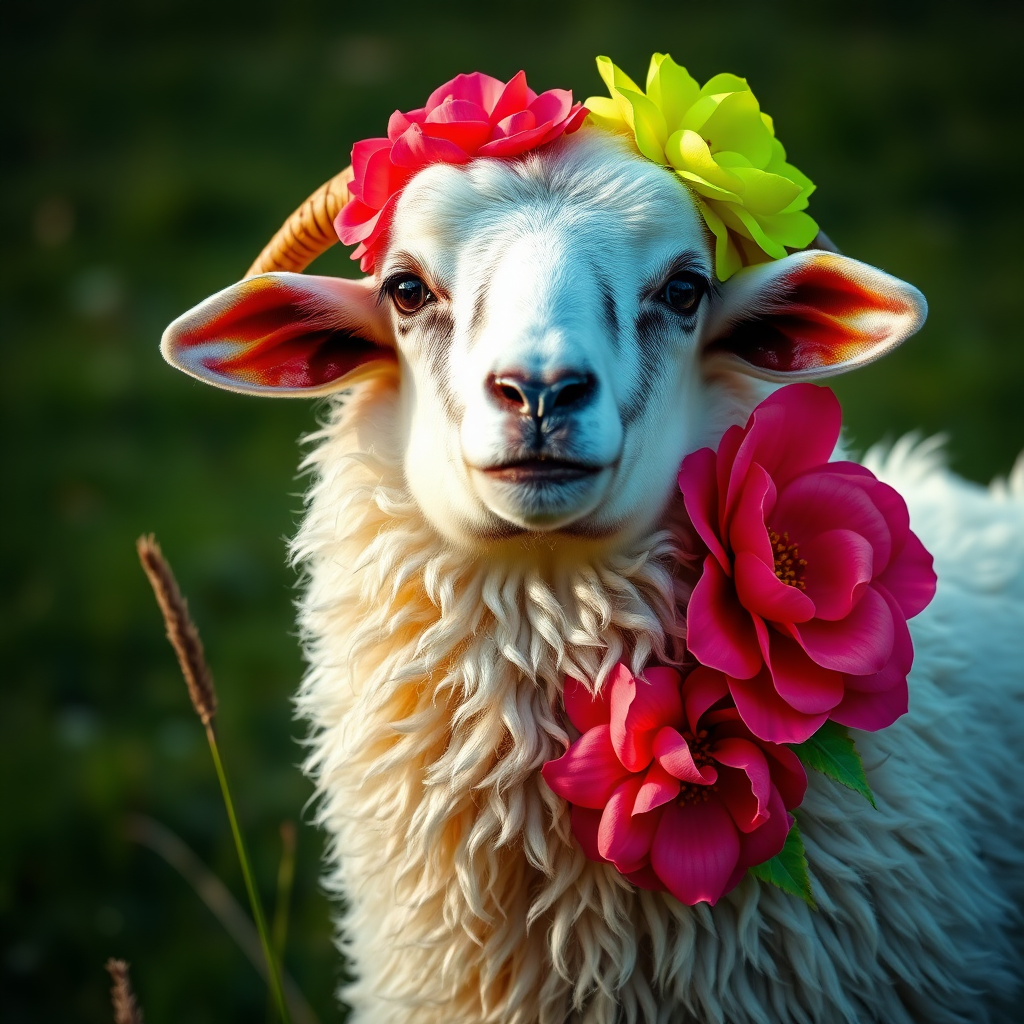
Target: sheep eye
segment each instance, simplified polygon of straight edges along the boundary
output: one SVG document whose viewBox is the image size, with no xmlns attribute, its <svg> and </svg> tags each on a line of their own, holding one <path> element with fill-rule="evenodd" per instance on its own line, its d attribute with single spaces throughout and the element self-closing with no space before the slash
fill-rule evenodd
<svg viewBox="0 0 1024 1024">
<path fill-rule="evenodd" d="M 672 277 L 663 287 L 661 298 L 674 310 L 680 313 L 689 313 L 694 311 L 698 305 L 702 297 L 704 285 L 700 277 L 691 273 L 681 273 Z"/>
<path fill-rule="evenodd" d="M 413 274 L 408 274 L 401 277 L 393 283 L 390 290 L 392 299 L 397 308 L 402 312 L 408 314 L 414 313 L 423 307 L 433 296 L 423 280 Z"/>
</svg>

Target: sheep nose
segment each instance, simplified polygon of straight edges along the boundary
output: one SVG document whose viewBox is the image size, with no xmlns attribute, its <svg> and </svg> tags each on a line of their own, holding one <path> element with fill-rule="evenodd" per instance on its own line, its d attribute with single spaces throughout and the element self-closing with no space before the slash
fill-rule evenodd
<svg viewBox="0 0 1024 1024">
<path fill-rule="evenodd" d="M 491 374 L 489 390 L 499 406 L 509 411 L 514 411 L 539 421 L 561 412 L 575 411 L 587 404 L 596 391 L 597 378 L 591 373 L 567 372 L 543 379 L 512 372 L 507 372 L 497 375 Z"/>
</svg>

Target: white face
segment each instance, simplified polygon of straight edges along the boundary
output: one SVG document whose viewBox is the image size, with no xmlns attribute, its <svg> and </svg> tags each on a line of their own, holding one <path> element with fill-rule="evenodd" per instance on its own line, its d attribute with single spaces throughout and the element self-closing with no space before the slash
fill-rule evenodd
<svg viewBox="0 0 1024 1024">
<path fill-rule="evenodd" d="M 452 539 L 495 538 L 529 532 L 557 532 L 596 537 L 645 529 L 662 510 L 704 411 L 697 341 L 712 296 L 713 266 L 708 233 L 685 188 L 662 169 L 634 155 L 615 137 L 589 131 L 524 162 L 479 161 L 464 169 L 440 164 L 420 172 L 400 198 L 386 255 L 378 263 L 377 278 L 389 305 L 401 367 L 407 479 L 427 518 Z"/>
</svg>

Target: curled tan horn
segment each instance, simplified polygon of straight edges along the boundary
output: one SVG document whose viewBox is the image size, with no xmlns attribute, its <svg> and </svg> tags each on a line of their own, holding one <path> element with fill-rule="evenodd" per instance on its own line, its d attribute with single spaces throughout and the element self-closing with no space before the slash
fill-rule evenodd
<svg viewBox="0 0 1024 1024">
<path fill-rule="evenodd" d="M 339 241 L 332 222 L 351 198 L 348 187 L 353 177 L 352 167 L 348 167 L 322 185 L 299 207 L 286 220 L 250 267 L 245 276 L 250 277 L 273 271 L 301 272 L 320 255 Z"/>
</svg>

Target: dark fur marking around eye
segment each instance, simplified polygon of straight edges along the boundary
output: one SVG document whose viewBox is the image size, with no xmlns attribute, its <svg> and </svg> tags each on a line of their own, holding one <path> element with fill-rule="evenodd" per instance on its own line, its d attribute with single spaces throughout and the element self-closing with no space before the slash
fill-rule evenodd
<svg viewBox="0 0 1024 1024">
<path fill-rule="evenodd" d="M 475 340 L 483 326 L 486 315 L 486 304 L 489 292 L 490 276 L 484 279 L 475 296 L 469 326 L 470 338 L 471 342 Z"/>
<path fill-rule="evenodd" d="M 641 308 L 636 318 L 634 327 L 638 351 L 637 383 L 622 413 L 623 426 L 627 426 L 644 414 L 654 386 L 659 377 L 672 342 L 672 332 L 667 313 L 659 309 Z"/>
<path fill-rule="evenodd" d="M 614 292 L 607 278 L 595 270 L 595 276 L 601 291 L 602 311 L 605 324 L 614 349 L 618 353 L 621 347 L 620 328 L 616 301 Z"/>
<path fill-rule="evenodd" d="M 461 409 L 461 405 L 452 387 L 448 367 L 448 358 L 455 329 L 454 320 L 448 307 L 441 308 L 436 305 L 424 313 L 417 326 L 419 330 L 428 372 L 436 385 L 446 414 L 452 422 L 458 422 Z"/>
</svg>

